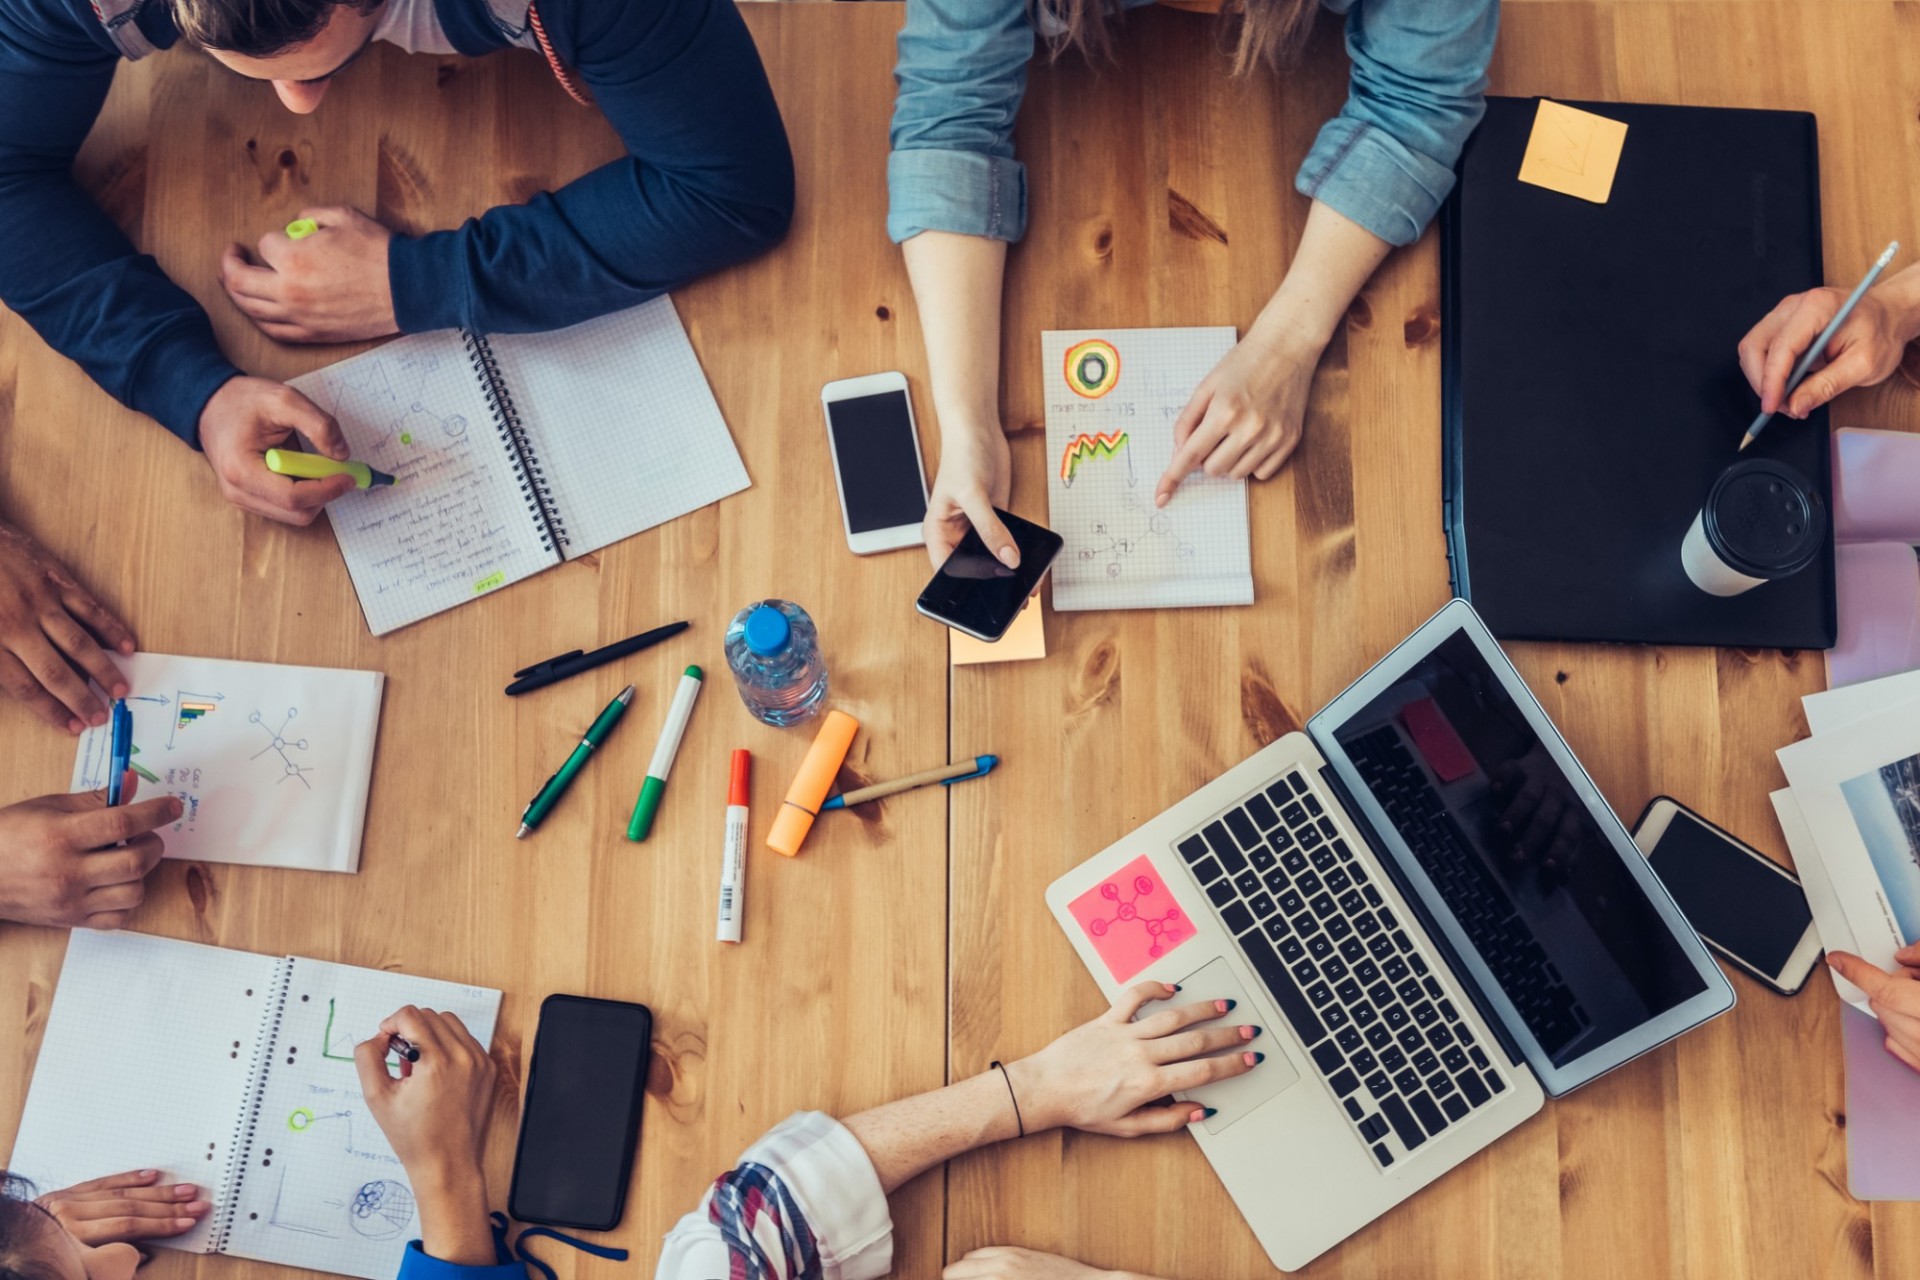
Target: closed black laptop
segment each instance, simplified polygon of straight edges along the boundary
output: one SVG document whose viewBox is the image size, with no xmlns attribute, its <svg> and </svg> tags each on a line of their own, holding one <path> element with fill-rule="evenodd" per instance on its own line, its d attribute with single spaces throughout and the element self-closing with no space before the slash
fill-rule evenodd
<svg viewBox="0 0 1920 1280">
<path fill-rule="evenodd" d="M 1569 102 L 1628 125 L 1610 200 L 1595 204 L 1517 181 L 1539 100 L 1496 97 L 1462 155 L 1459 182 L 1442 215 L 1444 500 L 1452 585 L 1502 638 L 1826 649 L 1836 641 L 1832 544 L 1804 572 L 1725 599 L 1694 588 L 1681 567 L 1679 545 L 1717 473 L 1729 463 L 1759 404 L 1736 365 L 1736 344 L 1785 295 L 1823 283 L 1816 125 L 1809 113 Z M 1778 458 L 1803 471 L 1824 500 L 1831 494 L 1828 422 L 1823 409 L 1802 423 L 1779 416 L 1744 456 Z M 1839 271 L 1850 283 L 1867 262 Z"/>
</svg>

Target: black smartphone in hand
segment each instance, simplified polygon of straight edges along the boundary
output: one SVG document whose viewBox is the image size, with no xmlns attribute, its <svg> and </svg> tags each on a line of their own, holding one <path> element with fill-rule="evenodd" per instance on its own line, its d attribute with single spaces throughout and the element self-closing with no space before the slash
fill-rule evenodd
<svg viewBox="0 0 1920 1280">
<path fill-rule="evenodd" d="M 520 1221 L 596 1231 L 610 1230 L 621 1220 L 640 1132 L 642 1106 L 650 1058 L 651 1012 L 645 1005 L 555 993 L 543 1002 L 529 1068 L 509 1204 L 510 1214 Z"/>
<path fill-rule="evenodd" d="M 1064 540 L 1054 531 L 995 508 L 1019 549 L 1019 568 L 1008 568 L 988 550 L 978 532 L 971 528 L 917 599 L 916 606 L 921 614 L 985 642 L 996 642 L 1004 636 L 1062 548 Z"/>
</svg>

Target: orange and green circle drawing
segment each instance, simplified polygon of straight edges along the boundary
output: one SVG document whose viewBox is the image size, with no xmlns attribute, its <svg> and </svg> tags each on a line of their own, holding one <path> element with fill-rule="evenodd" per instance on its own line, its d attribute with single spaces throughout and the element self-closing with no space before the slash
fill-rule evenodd
<svg viewBox="0 0 1920 1280">
<path fill-rule="evenodd" d="M 1112 344 L 1103 339 L 1092 338 L 1074 344 L 1065 352 L 1064 375 L 1070 389 L 1082 398 L 1097 399 L 1103 397 L 1117 385 L 1120 369 L 1120 357 Z"/>
</svg>

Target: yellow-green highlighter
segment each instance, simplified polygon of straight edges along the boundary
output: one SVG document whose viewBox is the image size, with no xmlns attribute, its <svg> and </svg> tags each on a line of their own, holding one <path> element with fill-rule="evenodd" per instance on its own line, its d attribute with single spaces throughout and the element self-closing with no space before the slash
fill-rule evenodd
<svg viewBox="0 0 1920 1280">
<path fill-rule="evenodd" d="M 353 476 L 358 489 L 395 485 L 396 477 L 355 460 L 337 461 L 321 455 L 275 448 L 265 452 L 266 465 L 273 473 L 297 479 L 322 479 L 341 474 Z"/>
</svg>

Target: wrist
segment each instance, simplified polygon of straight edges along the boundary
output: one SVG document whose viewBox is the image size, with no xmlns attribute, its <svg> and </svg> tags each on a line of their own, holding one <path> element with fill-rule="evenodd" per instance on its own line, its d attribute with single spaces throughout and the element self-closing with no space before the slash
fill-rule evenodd
<svg viewBox="0 0 1920 1280">
<path fill-rule="evenodd" d="M 1894 331 L 1893 335 L 1898 345 L 1905 346 L 1920 338 L 1920 267 L 1910 267 L 1872 289 L 1887 307 L 1893 319 Z"/>
<path fill-rule="evenodd" d="M 1011 1091 L 1012 1099 L 1009 1103 L 1009 1118 L 1016 1121 L 1028 1136 L 1059 1127 L 1065 1122 L 1050 1094 L 1044 1066 L 1030 1056 L 1005 1063 L 1004 1092 Z M 1017 1117 L 1012 1114 L 1015 1100 L 1018 1107 Z M 1002 1074 L 998 1071 L 993 1071 L 996 1078 Z"/>
</svg>

